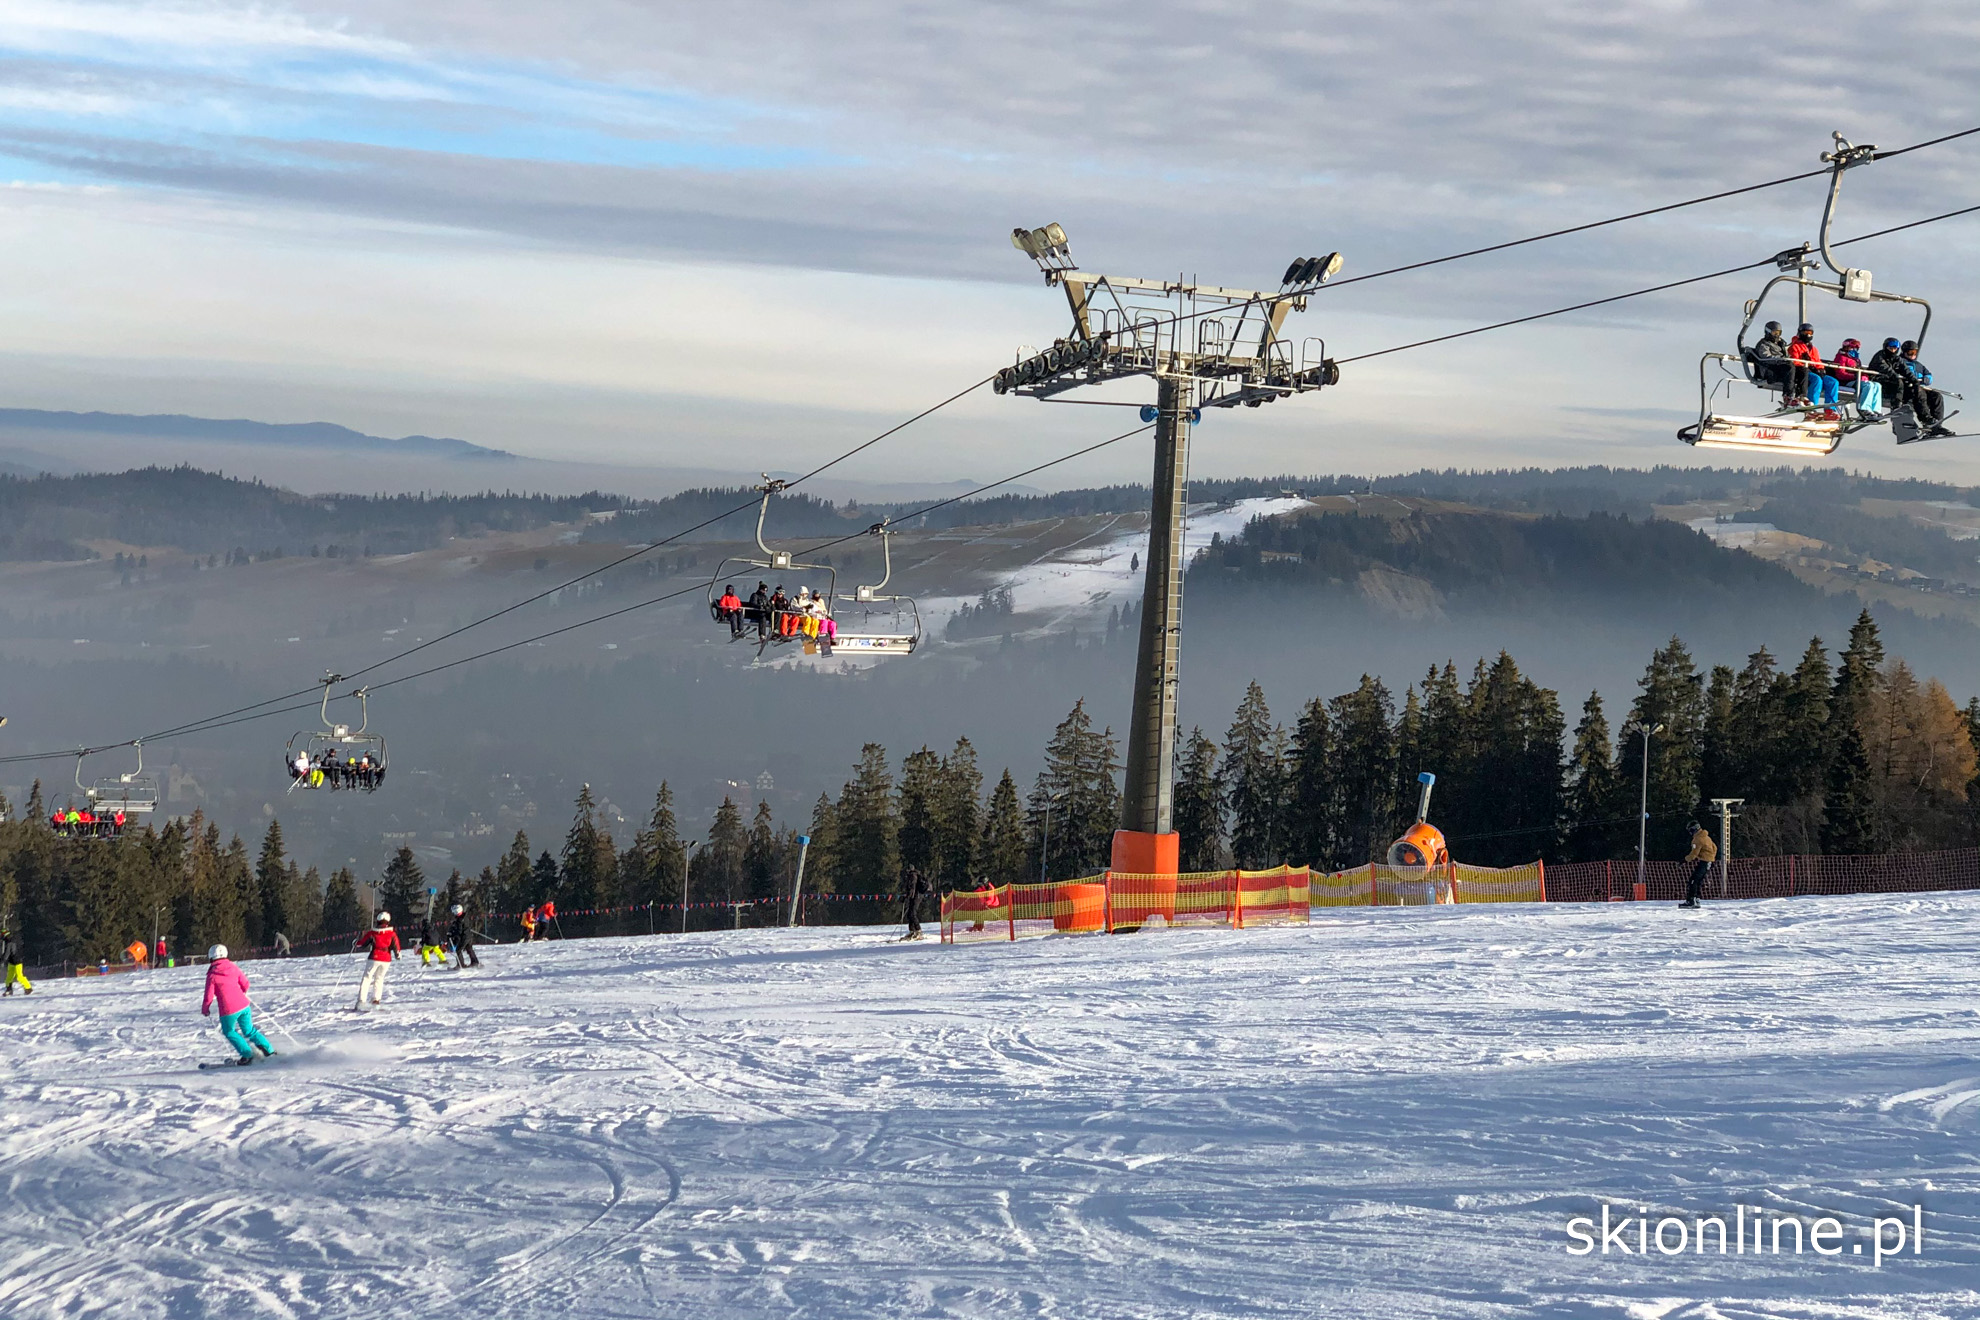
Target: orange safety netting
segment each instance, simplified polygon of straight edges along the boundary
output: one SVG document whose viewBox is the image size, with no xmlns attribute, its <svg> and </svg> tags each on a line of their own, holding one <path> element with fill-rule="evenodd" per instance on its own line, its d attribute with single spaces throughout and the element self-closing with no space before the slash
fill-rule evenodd
<svg viewBox="0 0 1980 1320">
<path fill-rule="evenodd" d="M 1075 881 L 1025 884 L 954 891 L 942 896 L 942 941 L 1013 940 L 1029 935 L 1135 930 L 1145 925 L 1256 925 L 1307 921 L 1311 902 L 1308 869 L 1283 867 L 1261 872 L 1221 871 L 1166 876 L 1112 872 Z"/>
</svg>

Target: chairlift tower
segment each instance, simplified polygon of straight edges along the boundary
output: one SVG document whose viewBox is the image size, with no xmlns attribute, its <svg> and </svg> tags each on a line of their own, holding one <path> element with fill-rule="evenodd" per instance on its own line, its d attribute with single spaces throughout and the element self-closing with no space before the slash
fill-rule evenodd
<svg viewBox="0 0 1980 1320">
<path fill-rule="evenodd" d="M 1276 292 L 1226 288 L 1183 280 L 1151 280 L 1081 272 L 1072 261 L 1064 230 L 1057 223 L 1012 231 L 1012 244 L 1036 262 L 1047 284 L 1063 289 L 1072 315 L 1071 333 L 998 373 L 993 390 L 1047 400 L 1079 388 L 1143 375 L 1156 381 L 1156 403 L 1141 409 L 1142 420 L 1154 424 L 1153 494 L 1120 827 L 1113 840 L 1112 869 L 1132 873 L 1174 875 L 1179 869 L 1178 841 L 1173 829 L 1173 763 L 1177 724 L 1189 428 L 1206 408 L 1254 407 L 1337 383 L 1340 373 L 1317 336 L 1294 343 L 1282 333 L 1289 312 L 1305 309 L 1309 295 L 1341 268 L 1340 254 L 1294 260 Z"/>
</svg>

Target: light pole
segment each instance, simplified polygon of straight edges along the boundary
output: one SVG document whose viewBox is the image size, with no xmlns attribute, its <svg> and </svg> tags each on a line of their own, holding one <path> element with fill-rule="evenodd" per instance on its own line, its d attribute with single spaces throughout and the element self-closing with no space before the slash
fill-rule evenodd
<svg viewBox="0 0 1980 1320">
<path fill-rule="evenodd" d="M 687 933 L 688 891 L 690 856 L 693 849 L 699 845 L 699 840 L 682 841 L 683 868 L 682 883 L 682 902 L 681 933 Z"/>
<path fill-rule="evenodd" d="M 1661 723 L 1646 726 L 1640 721 L 1632 720 L 1624 726 L 1625 738 L 1636 733 L 1642 736 L 1642 762 L 1639 819 L 1639 841 L 1636 880 L 1636 889 L 1641 892 L 1646 882 L 1645 875 L 1647 852 L 1647 822 L 1649 815 L 1647 808 L 1648 756 L 1651 737 L 1664 732 L 1666 726 Z"/>
</svg>

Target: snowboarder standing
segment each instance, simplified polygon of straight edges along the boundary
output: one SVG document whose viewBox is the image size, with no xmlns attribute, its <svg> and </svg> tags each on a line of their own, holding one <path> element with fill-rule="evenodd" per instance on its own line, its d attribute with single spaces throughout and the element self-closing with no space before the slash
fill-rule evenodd
<svg viewBox="0 0 1980 1320">
<path fill-rule="evenodd" d="M 24 994 L 32 994 L 33 988 L 24 973 L 22 947 L 19 937 L 4 929 L 0 929 L 0 963 L 4 963 L 4 996 L 14 995 L 17 984 Z"/>
<path fill-rule="evenodd" d="M 932 891 L 929 883 L 916 866 L 909 865 L 903 878 L 902 897 L 906 927 L 903 940 L 918 940 L 923 938 L 920 916 L 922 899 Z"/>
<path fill-rule="evenodd" d="M 456 968 L 461 969 L 470 966 L 479 967 L 479 960 L 474 948 L 472 938 L 473 933 L 468 925 L 463 906 L 457 904 L 452 907 L 448 935 L 457 959 Z"/>
<path fill-rule="evenodd" d="M 1685 859 L 1692 867 L 1687 886 L 1686 898 L 1679 906 L 1685 908 L 1699 908 L 1703 885 L 1717 856 L 1717 846 L 1707 831 L 1694 821 L 1689 823 L 1691 834 L 1690 850 Z"/>
<path fill-rule="evenodd" d="M 265 1036 L 253 1025 L 248 978 L 230 958 L 227 946 L 216 944 L 209 949 L 209 962 L 201 1011 L 203 1016 L 210 1016 L 216 1000 L 220 1010 L 220 1032 L 237 1052 L 239 1066 L 250 1066 L 254 1061 L 254 1049 L 271 1058 L 275 1052 Z"/>
<path fill-rule="evenodd" d="M 362 1010 L 367 994 L 374 1006 L 381 1004 L 386 977 L 402 946 L 392 925 L 389 911 L 379 911 L 375 916 L 372 930 L 359 936 L 355 949 L 368 951 L 367 967 L 359 987 L 356 1007 Z"/>
</svg>

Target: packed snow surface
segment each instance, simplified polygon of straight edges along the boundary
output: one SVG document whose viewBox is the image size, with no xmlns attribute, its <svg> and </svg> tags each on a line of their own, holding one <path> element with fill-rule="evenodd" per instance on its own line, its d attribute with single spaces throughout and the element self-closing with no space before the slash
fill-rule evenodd
<svg viewBox="0 0 1980 1320">
<path fill-rule="evenodd" d="M 197 1010 L 201 973 L 190 968 L 42 985 L 31 999 L 0 999 L 0 1315 L 11 1317 L 1236 1317 L 1920 1317 L 1980 1315 L 1978 895 L 1715 904 L 1694 915 L 1660 904 L 1341 912 L 1303 928 L 1151 932 L 952 947 L 895 943 L 878 929 L 773 930 L 494 947 L 479 972 L 428 971 L 402 960 L 380 1012 L 350 1011 L 359 962 L 341 958 L 246 964 L 282 1058 L 248 1069 L 196 1070 L 228 1052 Z M 1842 1255 L 1568 1255 L 1567 1223 L 1609 1202 L 1621 1216 L 1836 1215 Z M 1875 1217 L 1909 1219 L 1922 1204 L 1925 1244 L 1874 1264 L 1863 1233 Z"/>
</svg>

